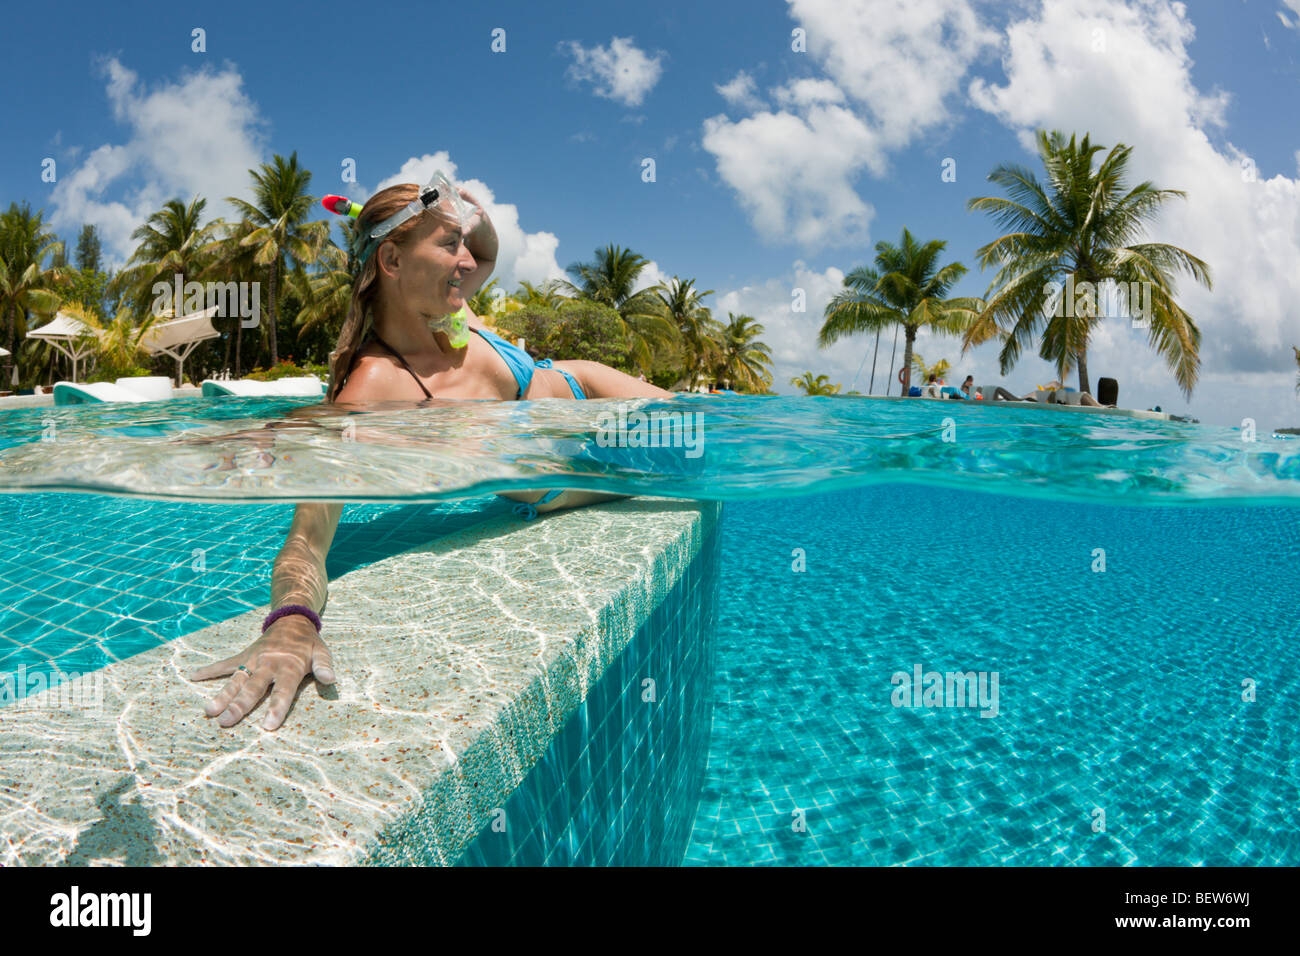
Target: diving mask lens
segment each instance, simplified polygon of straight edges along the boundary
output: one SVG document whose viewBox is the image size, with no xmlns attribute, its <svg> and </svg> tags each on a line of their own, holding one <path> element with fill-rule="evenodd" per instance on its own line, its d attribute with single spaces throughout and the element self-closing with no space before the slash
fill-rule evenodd
<svg viewBox="0 0 1300 956">
<path fill-rule="evenodd" d="M 421 201 L 425 208 L 448 221 L 454 222 L 460 226 L 463 232 L 468 232 L 476 209 L 460 195 L 459 188 L 440 171 L 436 171 L 429 183 L 421 190 Z"/>
</svg>

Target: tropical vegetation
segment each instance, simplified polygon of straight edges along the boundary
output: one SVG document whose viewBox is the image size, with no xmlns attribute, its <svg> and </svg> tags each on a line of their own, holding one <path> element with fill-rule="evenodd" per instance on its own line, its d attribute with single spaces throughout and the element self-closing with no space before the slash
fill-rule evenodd
<svg viewBox="0 0 1300 956">
<path fill-rule="evenodd" d="M 86 365 L 91 375 L 172 373 L 172 359 L 146 355 L 137 345 L 155 314 L 154 283 L 181 281 L 258 283 L 261 321 L 247 330 L 237 315 L 213 320 L 220 336 L 198 346 L 185 364 L 195 380 L 217 374 L 276 376 L 304 369 L 325 369 L 346 315 L 358 266 L 354 223 L 315 217 L 317 198 L 309 193 L 311 174 L 292 154 L 251 169 L 248 195 L 227 198 L 235 216 L 211 219 L 205 196 L 170 198 L 131 235 L 135 246 L 119 269 L 107 263 L 98 229 L 87 223 L 67 245 L 29 205 L 13 203 L 0 215 L 0 341 L 14 356 L 0 360 L 16 386 L 29 388 L 67 374 L 66 360 L 49 345 L 25 335 L 63 311 L 97 330 L 97 355 Z M 821 317 L 818 341 L 824 348 L 858 334 L 874 335 L 870 392 L 874 390 L 881 334 L 892 333 L 891 390 L 900 332 L 904 347 L 900 368 L 922 380 L 940 366 L 928 366 L 914 348 L 919 333 L 958 337 L 964 350 L 996 339 L 1003 374 L 1032 346 L 1064 375 L 1077 367 L 1081 390 L 1089 389 L 1088 346 L 1101 317 L 1095 310 L 1060 309 L 1052 288 L 1142 287 L 1150 297 L 1149 340 L 1187 394 L 1198 377 L 1200 330 L 1175 298 L 1180 274 L 1210 286 L 1209 266 L 1177 246 L 1144 241 L 1143 230 L 1163 205 L 1183 192 L 1127 182 L 1131 148 L 1120 144 L 1110 149 L 1057 132 L 1040 132 L 1037 143 L 1046 178 L 1015 164 L 1001 164 L 988 176 L 1006 195 L 972 198 L 967 208 L 991 215 L 1005 233 L 978 249 L 980 266 L 997 270 L 984 299 L 953 295 L 967 266 L 947 259 L 942 238 L 920 239 L 904 227 L 898 242 L 876 242 L 872 262 L 852 268 Z M 772 390 L 775 362 L 762 325 L 752 316 L 731 312 L 715 315 L 710 291 L 688 276 L 648 280 L 649 258 L 635 250 L 610 242 L 545 282 L 523 281 L 510 293 L 493 279 L 469 303 L 485 322 L 523 342 L 534 356 L 595 359 L 670 389 L 700 389 L 719 386 L 756 394 Z M 810 370 L 789 382 L 805 394 L 838 394 L 843 387 Z M 330 237 L 334 223 L 342 230 L 340 243 Z"/>
<path fill-rule="evenodd" d="M 1017 164 L 999 164 L 987 178 L 1007 193 L 1001 197 L 979 197 L 968 201 L 969 210 L 988 213 L 1006 233 L 977 250 L 981 266 L 997 268 L 984 310 L 965 332 L 965 348 L 996 338 L 1003 343 L 998 359 L 1004 375 L 1037 337 L 1040 357 L 1055 364 L 1061 382 L 1077 366 L 1080 391 L 1089 392 L 1088 347 L 1097 323 L 1109 317 L 1096 304 L 1105 289 L 1122 290 L 1129 316 L 1145 323 L 1150 344 L 1169 367 L 1185 396 L 1190 396 L 1199 375 L 1201 334 L 1190 315 L 1175 300 L 1177 274 L 1182 273 L 1210 288 L 1210 268 L 1192 253 L 1171 244 L 1138 241 L 1169 199 L 1186 197 L 1183 191 L 1157 188 L 1147 180 L 1129 188 L 1127 180 L 1132 147 L 1117 143 L 1098 163 L 1093 160 L 1105 147 L 1055 131 L 1039 131 L 1036 142 L 1047 180 L 1041 183 L 1031 170 Z M 1082 290 L 1070 300 L 1066 290 Z"/>
<path fill-rule="evenodd" d="M 941 359 L 932 365 L 927 364 L 923 357 L 918 353 L 914 352 L 912 356 L 913 381 L 920 383 L 926 383 L 932 376 L 939 380 L 943 380 L 946 375 L 951 371 L 952 365 L 947 359 Z"/>
<path fill-rule="evenodd" d="M 939 265 L 946 242 L 936 239 L 921 243 L 904 227 L 898 245 L 882 240 L 876 244 L 875 266 L 858 266 L 845 276 L 842 288 L 827 305 L 818 339 L 820 345 L 827 346 L 843 338 L 860 333 L 878 333 L 891 328 L 903 330 L 905 342 L 903 367 L 909 369 L 913 366 L 913 349 L 917 333 L 924 329 L 936 334 L 959 335 L 965 332 L 980 314 L 984 304 L 979 299 L 949 296 L 952 288 L 968 269 L 958 261 Z"/>
<path fill-rule="evenodd" d="M 159 312 L 155 284 L 193 281 L 259 283 L 261 322 L 247 330 L 236 316 L 214 318 L 219 337 L 199 345 L 185 364 L 194 381 L 219 373 L 268 379 L 310 371 L 323 375 L 349 306 L 356 270 L 356 231 L 351 221 L 341 223 L 342 243 L 331 242 L 328 221 L 311 218 L 316 198 L 308 193 L 311 175 L 295 157 L 277 156 L 250 173 L 250 198 L 228 197 L 235 219 L 208 219 L 206 197 L 170 198 L 133 233 L 134 249 L 120 269 L 107 271 L 99 231 L 87 223 L 77 235 L 73 263 L 39 211 L 15 204 L 0 216 L 0 332 L 16 359 L 15 385 L 28 388 L 71 374 L 65 358 L 47 343 L 26 338 L 27 331 L 63 312 L 94 330 L 96 353 L 84 364 L 82 377 L 100 379 L 139 374 L 172 374 L 172 359 L 150 356 L 139 344 L 152 321 L 175 314 L 175 308 Z M 760 339 L 764 329 L 753 317 L 728 313 L 726 324 L 716 320 L 706 302 L 713 292 L 696 288 L 694 279 L 676 277 L 646 284 L 643 274 L 650 260 L 630 249 L 611 243 L 568 268 L 568 278 L 522 283 L 509 295 L 493 279 L 470 299 L 471 308 L 497 330 L 522 340 L 533 355 L 599 361 L 667 387 L 702 388 L 716 384 L 742 391 L 765 392 L 772 386 L 771 351 Z M 296 362 L 281 356 L 289 341 Z"/>
<path fill-rule="evenodd" d="M 811 371 L 805 371 L 802 376 L 790 378 L 790 384 L 798 388 L 807 396 L 818 396 L 839 394 L 841 388 L 841 384 L 832 384 L 825 374 L 814 375 Z"/>
</svg>

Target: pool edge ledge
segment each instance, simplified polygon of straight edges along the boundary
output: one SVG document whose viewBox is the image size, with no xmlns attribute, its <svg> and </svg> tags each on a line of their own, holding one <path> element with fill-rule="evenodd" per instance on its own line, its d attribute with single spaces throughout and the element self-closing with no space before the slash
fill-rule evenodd
<svg viewBox="0 0 1300 956">
<path fill-rule="evenodd" d="M 341 678 L 333 691 L 306 684 L 283 729 L 270 733 L 257 726 L 262 710 L 227 731 L 202 716 L 201 707 L 221 683 L 192 683 L 183 676 L 248 644 L 265 609 L 249 612 L 76 679 L 102 683 L 103 711 L 95 714 L 48 703 L 49 690 L 0 710 L 0 791 L 8 803 L 0 864 L 356 864 L 417 861 L 395 848 L 421 846 L 420 862 L 451 862 L 530 768 L 630 636 L 686 569 L 721 515 L 720 503 L 637 498 L 551 514 L 531 523 L 499 517 L 332 580 L 327 636 Z"/>
<path fill-rule="evenodd" d="M 608 599 L 595 623 L 577 630 L 573 642 L 500 711 L 494 724 L 485 728 L 470 747 L 424 794 L 420 806 L 388 828 L 368 849 L 363 865 L 453 865 L 528 775 L 590 691 L 699 555 L 704 542 L 715 530 L 723 507 L 717 502 L 698 502 L 698 515 L 670 545 L 658 551 L 647 573 L 634 579 Z"/>
</svg>

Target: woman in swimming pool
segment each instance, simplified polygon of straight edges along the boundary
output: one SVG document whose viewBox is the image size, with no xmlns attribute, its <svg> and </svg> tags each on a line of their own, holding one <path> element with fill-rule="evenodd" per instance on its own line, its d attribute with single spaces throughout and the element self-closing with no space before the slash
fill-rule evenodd
<svg viewBox="0 0 1300 956">
<path fill-rule="evenodd" d="M 498 399 L 664 397 L 672 394 L 604 365 L 588 361 L 539 362 L 483 328 L 466 303 L 494 269 L 499 244 L 491 221 L 467 192 L 452 189 L 475 209 L 465 222 L 464 207 L 452 197 L 404 183 L 380 191 L 365 204 L 357 221 L 360 234 L 367 237 L 357 255 L 363 262 L 331 365 L 326 402 L 353 405 L 387 401 L 420 401 L 426 398 Z M 287 538 L 273 565 L 270 607 L 261 636 L 245 651 L 192 673 L 194 681 L 230 676 L 222 690 L 205 705 L 205 713 L 223 727 L 233 726 L 271 693 L 262 727 L 275 730 L 283 722 L 304 679 L 310 675 L 324 685 L 335 681 L 331 654 L 319 635 L 321 613 L 327 598 L 326 558 L 342 511 L 341 503 L 298 504 Z M 583 491 L 515 492 L 507 496 L 535 504 L 532 513 L 567 508 L 616 497 Z M 453 344 L 444 318 L 463 310 L 471 331 L 466 344 Z"/>
</svg>

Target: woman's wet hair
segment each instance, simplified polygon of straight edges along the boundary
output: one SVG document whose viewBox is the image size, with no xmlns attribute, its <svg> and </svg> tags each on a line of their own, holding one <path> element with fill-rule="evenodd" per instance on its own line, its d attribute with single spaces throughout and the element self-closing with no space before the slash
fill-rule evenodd
<svg viewBox="0 0 1300 956">
<path fill-rule="evenodd" d="M 345 384 L 356 354 L 373 322 L 372 309 L 378 290 L 378 246 L 371 252 L 354 281 L 349 309 L 334 350 L 330 355 L 329 381 L 325 402 L 333 402 Z M 366 202 L 356 222 L 357 233 L 366 234 L 379 223 L 396 214 L 419 197 L 419 186 L 405 182 L 379 191 Z M 424 218 L 416 216 L 399 225 L 384 240 L 404 244 Z"/>
</svg>

